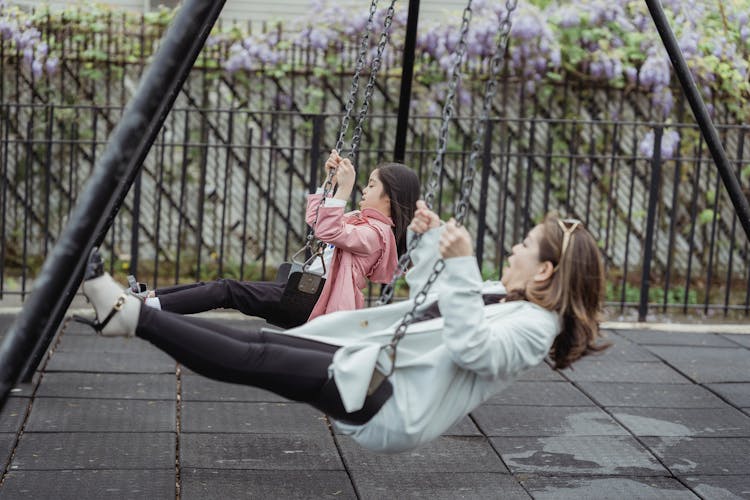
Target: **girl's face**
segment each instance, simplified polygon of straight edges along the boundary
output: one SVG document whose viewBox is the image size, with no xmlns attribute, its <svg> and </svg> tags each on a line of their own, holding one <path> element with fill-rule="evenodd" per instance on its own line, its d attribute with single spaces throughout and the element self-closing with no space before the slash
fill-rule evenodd
<svg viewBox="0 0 750 500">
<path fill-rule="evenodd" d="M 542 281 L 548 278 L 553 267 L 551 261 L 540 262 L 540 247 L 539 243 L 543 237 L 544 230 L 542 224 L 536 226 L 531 230 L 522 242 L 513 246 L 511 255 L 507 259 L 508 264 L 503 270 L 501 281 L 508 291 L 520 289 L 525 290 L 528 284 L 533 281 Z"/>
<path fill-rule="evenodd" d="M 367 186 L 362 191 L 362 196 L 359 205 L 360 209 L 371 208 L 379 211 L 385 215 L 390 217 L 390 200 L 385 194 L 383 185 L 379 178 L 377 168 L 370 175 Z"/>
</svg>

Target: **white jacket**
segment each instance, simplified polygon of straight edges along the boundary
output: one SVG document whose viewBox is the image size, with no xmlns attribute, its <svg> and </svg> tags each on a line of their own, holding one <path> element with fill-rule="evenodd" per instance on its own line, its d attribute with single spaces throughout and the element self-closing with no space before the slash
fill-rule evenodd
<svg viewBox="0 0 750 500">
<path fill-rule="evenodd" d="M 368 423 L 358 426 L 335 422 L 337 428 L 368 449 L 384 452 L 398 452 L 412 449 L 437 437 L 482 403 L 501 390 L 522 372 L 537 365 L 543 360 L 560 328 L 559 316 L 525 300 L 484 306 L 481 293 L 504 293 L 504 288 L 500 282 L 482 282 L 475 257 L 447 258 L 445 267 L 422 308 L 437 300 L 443 317 L 412 324 L 398 347 L 395 370 L 390 379 L 394 394 Z M 392 305 L 328 314 L 284 333 L 343 346 L 335 354 L 330 370 L 340 391 L 345 408 L 350 412 L 361 409 L 376 362 L 385 369 L 390 363 L 380 347 L 389 342 L 403 315 L 413 307 L 412 299 Z M 414 265 L 407 275 L 412 297 L 422 288 L 439 257 L 438 243 L 442 227 L 426 232 L 412 255 Z"/>
</svg>

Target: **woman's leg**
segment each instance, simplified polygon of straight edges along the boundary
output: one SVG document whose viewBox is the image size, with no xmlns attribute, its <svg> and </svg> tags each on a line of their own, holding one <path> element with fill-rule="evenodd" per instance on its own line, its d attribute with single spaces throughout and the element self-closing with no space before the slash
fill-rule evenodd
<svg viewBox="0 0 750 500">
<path fill-rule="evenodd" d="M 336 419 L 361 424 L 370 419 L 390 396 L 393 390 L 387 381 L 367 400 L 363 409 L 350 414 L 345 411 L 335 382 L 328 375 L 328 368 L 338 347 L 323 343 L 291 336 L 264 331 L 259 328 L 245 331 L 196 318 L 186 317 L 145 307 L 141 307 L 136 335 L 150 342 L 195 372 L 217 380 L 254 386 L 274 392 L 289 399 L 307 403 Z"/>
<path fill-rule="evenodd" d="M 296 310 L 294 306 L 281 304 L 285 283 L 269 282 L 245 282 L 229 279 L 220 279 L 212 282 L 183 285 L 156 290 L 156 294 L 162 310 L 183 314 L 190 314 L 219 308 L 236 309 L 247 315 L 261 317 L 273 324 L 286 328 L 302 325 L 308 318 L 309 312 Z"/>
</svg>

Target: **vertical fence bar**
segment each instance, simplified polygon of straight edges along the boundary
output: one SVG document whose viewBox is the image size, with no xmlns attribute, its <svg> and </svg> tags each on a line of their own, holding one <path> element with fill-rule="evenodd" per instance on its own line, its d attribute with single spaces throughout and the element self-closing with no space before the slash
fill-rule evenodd
<svg viewBox="0 0 750 500">
<path fill-rule="evenodd" d="M 737 218 L 733 216 L 730 237 L 729 257 L 727 267 L 725 298 L 724 299 L 724 315 L 727 316 L 729 311 L 729 304 L 733 282 L 732 275 L 736 233 Z M 738 179 L 741 175 L 742 167 L 742 159 L 744 155 L 744 141 L 745 137 L 744 128 L 740 128 L 737 150 L 737 171 Z"/>
<path fill-rule="evenodd" d="M 411 102 L 411 93 L 415 55 L 417 27 L 418 26 L 419 0 L 409 0 L 406 31 L 402 61 L 401 84 L 399 101 L 395 143 L 393 156 L 395 161 L 399 162 L 403 162 L 405 157 L 406 141 L 406 137 L 408 126 L 409 111 Z"/>
<path fill-rule="evenodd" d="M 138 264 L 140 243 L 139 245 L 140 221 L 141 189 L 142 177 L 142 172 L 139 172 L 135 179 L 133 187 L 132 215 L 131 232 L 131 245 L 130 254 L 129 273 L 138 276 Z"/>
<path fill-rule="evenodd" d="M 487 120 L 485 126 L 485 135 L 483 141 L 482 170 L 479 199 L 478 213 L 477 215 L 478 223 L 475 249 L 476 253 L 476 258 L 480 269 L 482 269 L 484 257 L 484 241 L 487 224 L 486 220 L 489 184 L 489 178 L 492 166 L 492 133 L 494 122 L 493 120 Z"/>
<path fill-rule="evenodd" d="M 9 113 L 9 106 L 0 100 L 0 106 L 2 106 L 2 120 L 5 125 L 2 131 L 2 148 L 0 151 L 0 166 L 2 175 L 0 185 L 0 299 L 2 299 L 5 290 L 5 267 L 7 250 L 6 245 L 7 241 L 6 234 L 6 221 L 8 208 L 7 205 L 8 179 L 9 133 L 9 126 L 7 122 L 7 117 Z M 5 79 L 0 75 L 0 82 Z M 0 48 L 4 44 L 0 44 Z"/>
<path fill-rule="evenodd" d="M 645 321 L 648 310 L 648 305 L 650 284 L 651 264 L 652 260 L 654 236 L 656 221 L 656 213 L 661 181 L 661 146 L 663 131 L 663 127 L 659 126 L 655 128 L 653 154 L 651 164 L 651 171 L 647 217 L 646 240 L 644 244 L 644 253 L 641 283 L 640 300 L 638 316 L 640 321 Z"/>
<path fill-rule="evenodd" d="M 153 142 L 208 35 L 224 5 L 224 1 L 187 0 L 178 13 L 147 73 L 141 81 L 133 101 L 112 135 L 103 158 L 92 174 L 70 218 L 70 223 L 62 233 L 37 278 L 34 292 L 0 344 L 0 405 L 4 403 L 11 388 L 23 370 L 25 378 L 30 378 L 53 337 L 82 279 L 90 249 L 101 242 Z"/>
<path fill-rule="evenodd" d="M 690 211 L 690 218 L 691 222 L 689 238 L 688 264 L 686 274 L 686 283 L 683 309 L 683 313 L 687 313 L 692 274 L 692 261 L 695 248 L 695 232 L 697 219 L 698 199 L 702 161 L 703 141 L 700 137 L 699 140 L 696 157 L 697 159 L 697 165 L 694 174 L 692 190 L 692 195 Z"/>
</svg>

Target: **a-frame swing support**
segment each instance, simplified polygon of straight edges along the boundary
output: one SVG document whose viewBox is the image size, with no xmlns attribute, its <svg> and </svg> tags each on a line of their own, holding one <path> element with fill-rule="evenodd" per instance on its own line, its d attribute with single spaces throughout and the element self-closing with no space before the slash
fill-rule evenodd
<svg viewBox="0 0 750 500">
<path fill-rule="evenodd" d="M 4 404 L 11 389 L 23 372 L 32 373 L 46 351 L 70 304 L 83 276 L 88 255 L 92 248 L 99 244 L 110 227 L 121 204 L 131 186 L 224 5 L 224 0 L 186 0 L 166 34 L 156 55 L 108 142 L 105 152 L 92 173 L 66 226 L 40 272 L 31 295 L 0 345 L 0 409 Z M 728 158 L 658 0 L 645 0 L 689 102 L 729 194 L 746 235 L 750 238 L 750 207 L 731 168 Z M 405 144 L 405 137 L 397 138 L 397 144 Z M 406 128 L 404 123 L 399 129 L 405 136 Z M 403 55 L 413 60 L 414 53 Z"/>
<path fill-rule="evenodd" d="M 143 76 L 119 123 L 109 138 L 105 151 L 84 187 L 67 225 L 44 263 L 29 298 L 0 345 L 0 408 L 4 403 L 10 390 L 19 379 L 22 370 L 32 374 L 46 351 L 70 304 L 81 282 L 89 254 L 93 247 L 101 243 L 146 157 L 223 8 L 225 0 L 185 0 L 164 36 L 153 61 Z"/>
</svg>

